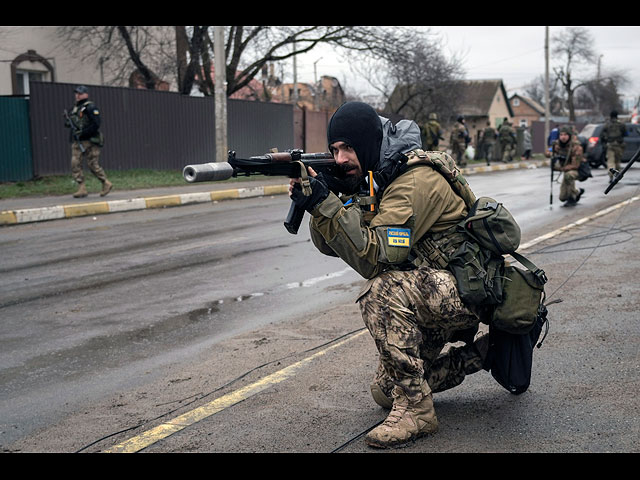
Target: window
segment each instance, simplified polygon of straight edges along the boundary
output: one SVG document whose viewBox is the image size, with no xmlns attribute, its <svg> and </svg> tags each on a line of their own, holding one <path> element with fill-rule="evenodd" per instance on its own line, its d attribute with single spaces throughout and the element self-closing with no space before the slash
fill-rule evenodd
<svg viewBox="0 0 640 480">
<path fill-rule="evenodd" d="M 45 81 L 46 74 L 42 72 L 37 72 L 22 70 L 16 70 L 17 86 L 17 95 L 29 95 L 29 81 Z"/>
<path fill-rule="evenodd" d="M 524 119 L 520 119 L 519 124 L 520 127 L 526 128 L 528 126 L 528 122 L 526 118 L 522 118 Z"/>
<path fill-rule="evenodd" d="M 29 81 L 55 81 L 55 70 L 52 64 L 45 58 L 41 56 L 34 50 L 28 50 L 27 52 L 19 55 L 11 62 L 11 73 L 12 93 L 15 95 L 29 95 Z"/>
<path fill-rule="evenodd" d="M 518 107 L 520 104 L 520 100 L 518 98 L 514 98 L 513 101 L 513 106 Z"/>
</svg>

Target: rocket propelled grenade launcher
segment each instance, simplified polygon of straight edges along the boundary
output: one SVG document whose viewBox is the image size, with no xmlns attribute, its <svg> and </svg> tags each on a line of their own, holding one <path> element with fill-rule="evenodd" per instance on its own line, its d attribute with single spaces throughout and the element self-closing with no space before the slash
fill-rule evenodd
<svg viewBox="0 0 640 480">
<path fill-rule="evenodd" d="M 234 177 L 261 174 L 269 176 L 285 176 L 291 178 L 301 178 L 303 191 L 310 189 L 308 180 L 307 167 L 311 167 L 317 172 L 324 171 L 332 175 L 336 163 L 331 153 L 310 153 L 306 154 L 301 150 L 289 150 L 285 152 L 274 152 L 259 156 L 254 156 L 247 159 L 236 158 L 236 151 L 228 151 L 228 162 L 213 162 L 201 164 L 188 165 L 183 168 L 183 175 L 186 181 L 190 183 L 209 181 L 222 181 Z M 287 230 L 292 234 L 296 234 L 304 215 L 304 210 L 297 207 L 292 203 L 286 220 L 284 224 Z"/>
</svg>

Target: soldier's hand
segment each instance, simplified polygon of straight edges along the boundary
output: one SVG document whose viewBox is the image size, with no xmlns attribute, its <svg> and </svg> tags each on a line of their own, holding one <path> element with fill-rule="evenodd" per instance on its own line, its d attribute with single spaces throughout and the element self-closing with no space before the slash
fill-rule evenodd
<svg viewBox="0 0 640 480">
<path fill-rule="evenodd" d="M 298 179 L 294 179 L 290 181 L 289 194 L 293 202 L 297 205 L 310 213 L 323 201 L 326 199 L 329 194 L 329 190 L 327 186 L 323 181 L 319 180 L 315 177 L 311 176 L 309 179 L 311 190 L 311 194 L 307 196 L 303 193 L 300 180 Z"/>
</svg>

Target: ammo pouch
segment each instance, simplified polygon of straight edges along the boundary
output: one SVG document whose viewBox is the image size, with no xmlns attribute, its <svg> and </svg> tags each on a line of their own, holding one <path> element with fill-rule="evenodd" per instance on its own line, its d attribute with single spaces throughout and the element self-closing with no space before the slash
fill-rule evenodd
<svg viewBox="0 0 640 480">
<path fill-rule="evenodd" d="M 450 258 L 448 268 L 455 277 L 459 295 L 464 304 L 477 305 L 493 305 L 502 303 L 503 297 L 503 281 L 504 261 L 503 257 L 494 255 L 484 250 L 474 241 L 464 241 Z"/>
<path fill-rule="evenodd" d="M 491 318 L 490 325 L 499 330 L 514 334 L 526 334 L 535 326 L 537 318 L 547 309 L 543 303 L 544 297 L 544 285 L 546 278 L 541 270 L 525 270 L 508 264 L 503 270 L 502 295 L 503 301 L 494 308 Z"/>
<path fill-rule="evenodd" d="M 89 141 L 99 147 L 103 147 L 104 145 L 104 137 L 102 132 L 99 132 L 98 134 L 90 138 Z"/>
</svg>

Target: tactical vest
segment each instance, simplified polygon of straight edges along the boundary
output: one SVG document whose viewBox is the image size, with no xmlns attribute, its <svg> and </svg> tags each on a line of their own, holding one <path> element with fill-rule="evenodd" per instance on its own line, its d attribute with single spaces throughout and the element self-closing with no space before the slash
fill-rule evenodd
<svg viewBox="0 0 640 480">
<path fill-rule="evenodd" d="M 566 165 L 572 162 L 574 154 L 574 150 L 577 145 L 574 140 L 570 140 L 563 146 L 558 139 L 554 141 L 553 152 L 554 156 L 559 158 L 560 165 L 564 167 Z"/>
<path fill-rule="evenodd" d="M 79 132 L 84 130 L 89 124 L 89 120 L 86 114 L 86 111 L 97 107 L 90 101 L 83 102 L 85 103 L 75 105 L 69 115 Z M 99 132 L 89 139 L 88 140 L 97 145 L 102 147 L 104 144 L 104 138 L 103 133 Z"/>
<path fill-rule="evenodd" d="M 621 144 L 625 142 L 623 139 L 625 132 L 625 126 L 622 122 L 616 121 L 611 121 L 606 123 L 606 141 L 609 143 L 617 143 Z"/>
<path fill-rule="evenodd" d="M 441 270 L 447 267 L 450 257 L 464 241 L 468 239 L 465 233 L 458 231 L 457 224 L 444 231 L 434 233 L 428 232 L 414 244 L 410 258 L 415 266 L 427 265 Z M 427 165 L 443 176 L 454 191 L 464 202 L 468 209 L 475 203 L 476 197 L 452 157 L 445 152 L 425 152 L 421 150 L 415 150 L 407 154 L 408 160 L 407 164 L 409 168 L 420 165 Z"/>
<path fill-rule="evenodd" d="M 494 129 L 490 127 L 488 127 L 484 129 L 483 136 L 483 141 L 486 143 L 495 143 L 496 135 L 496 133 Z"/>
<path fill-rule="evenodd" d="M 81 131 L 86 128 L 89 123 L 84 111 L 95 106 L 90 102 L 85 102 L 79 105 L 75 104 L 70 114 L 70 116 L 77 129 Z"/>
<path fill-rule="evenodd" d="M 499 139 L 501 143 L 503 143 L 512 142 L 513 140 L 512 134 L 514 133 L 513 129 L 509 126 L 505 125 L 500 127 L 499 132 Z"/>
<path fill-rule="evenodd" d="M 432 146 L 437 146 L 439 142 L 440 127 L 438 123 L 434 121 L 429 121 L 426 126 L 425 130 L 426 136 L 426 141 L 427 145 Z"/>
</svg>

